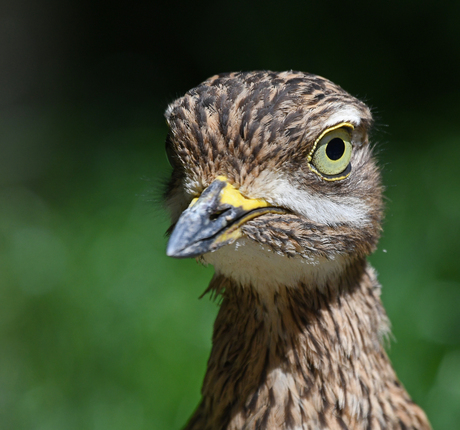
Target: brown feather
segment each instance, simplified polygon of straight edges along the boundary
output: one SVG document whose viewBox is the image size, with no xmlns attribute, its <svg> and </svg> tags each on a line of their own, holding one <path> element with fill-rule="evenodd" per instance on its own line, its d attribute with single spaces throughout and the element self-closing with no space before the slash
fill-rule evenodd
<svg viewBox="0 0 460 430">
<path fill-rule="evenodd" d="M 373 270 L 362 260 L 358 260 L 347 268 L 339 283 L 317 290 L 302 285 L 295 289 L 285 288 L 268 298 L 246 288 L 236 288 L 229 279 L 217 275 L 211 282 L 211 287 L 221 292 L 223 300 L 214 328 L 213 347 L 202 391 L 203 399 L 197 411 L 186 428 L 191 430 L 220 429 L 317 429 L 430 429 L 424 414 L 411 400 L 397 378 L 382 345 L 382 339 L 388 332 L 388 321 L 380 300 L 380 288 Z"/>
<path fill-rule="evenodd" d="M 166 146 L 174 169 L 165 197 L 174 225 L 193 198 L 198 196 L 220 175 L 224 175 L 244 196 L 264 199 L 287 210 L 286 214 L 265 214 L 249 221 L 241 227 L 243 238 L 214 252 L 199 257 L 204 262 L 216 265 L 216 274 L 207 290 L 222 296 L 222 304 L 214 327 L 213 346 L 202 390 L 202 401 L 187 426 L 186 430 L 315 429 L 406 429 L 429 430 L 430 426 L 424 413 L 411 399 L 397 378 L 383 347 L 383 340 L 389 332 L 389 323 L 380 299 L 380 288 L 373 270 L 366 262 L 366 257 L 375 249 L 380 233 L 383 211 L 381 178 L 367 140 L 372 118 L 368 107 L 325 78 L 299 72 L 259 72 L 215 75 L 170 105 L 166 113 L 170 131 Z M 316 140 L 335 121 L 353 124 L 351 173 L 347 178 L 333 182 L 323 180 L 309 168 L 307 158 Z M 284 284 L 274 275 L 289 274 Z M 232 260 L 232 255 L 241 255 L 240 260 Z"/>
</svg>

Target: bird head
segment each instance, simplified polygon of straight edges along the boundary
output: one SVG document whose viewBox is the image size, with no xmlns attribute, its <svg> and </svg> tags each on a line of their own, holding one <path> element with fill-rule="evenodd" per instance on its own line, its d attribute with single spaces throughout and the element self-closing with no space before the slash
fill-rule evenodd
<svg viewBox="0 0 460 430">
<path fill-rule="evenodd" d="M 174 257 L 198 257 L 202 262 L 214 264 L 217 271 L 232 277 L 241 283 L 253 283 L 262 277 L 285 283 L 293 264 L 326 277 L 325 273 L 339 272 L 348 262 L 369 254 L 375 247 L 379 236 L 382 213 L 382 190 L 379 171 L 372 156 L 367 136 L 373 119 L 368 107 L 325 78 L 300 72 L 278 72 L 261 71 L 215 75 L 171 104 L 166 111 L 169 132 L 166 142 L 166 149 L 173 171 L 165 195 L 172 222 L 167 254 Z"/>
</svg>

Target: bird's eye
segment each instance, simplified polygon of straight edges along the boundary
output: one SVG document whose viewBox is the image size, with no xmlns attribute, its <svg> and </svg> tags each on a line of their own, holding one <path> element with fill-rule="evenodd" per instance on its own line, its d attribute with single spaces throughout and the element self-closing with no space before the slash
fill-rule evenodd
<svg viewBox="0 0 460 430">
<path fill-rule="evenodd" d="M 351 137 L 351 132 L 353 128 L 352 124 L 344 123 L 327 130 L 320 135 L 308 157 L 309 164 L 312 170 L 324 179 L 332 181 L 346 178 L 351 171 L 351 167 L 350 162 L 352 150 Z"/>
</svg>

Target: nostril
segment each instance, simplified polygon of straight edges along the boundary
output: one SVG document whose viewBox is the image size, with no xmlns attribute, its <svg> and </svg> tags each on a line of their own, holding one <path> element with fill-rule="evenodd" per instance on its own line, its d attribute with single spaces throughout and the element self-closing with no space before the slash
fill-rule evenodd
<svg viewBox="0 0 460 430">
<path fill-rule="evenodd" d="M 229 208 L 225 209 L 224 209 L 213 212 L 209 217 L 211 221 L 215 221 L 216 219 L 220 218 L 222 214 L 230 210 L 229 209 Z"/>
</svg>

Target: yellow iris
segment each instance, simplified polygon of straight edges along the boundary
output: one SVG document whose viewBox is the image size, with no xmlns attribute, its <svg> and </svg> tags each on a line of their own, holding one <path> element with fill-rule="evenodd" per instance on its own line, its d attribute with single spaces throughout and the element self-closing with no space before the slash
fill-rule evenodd
<svg viewBox="0 0 460 430">
<path fill-rule="evenodd" d="M 353 126 L 347 123 L 343 123 L 328 129 L 320 135 L 308 157 L 308 160 L 313 171 L 318 174 L 324 179 L 332 181 L 346 178 L 350 173 L 350 161 L 352 152 L 351 133 Z"/>
</svg>

